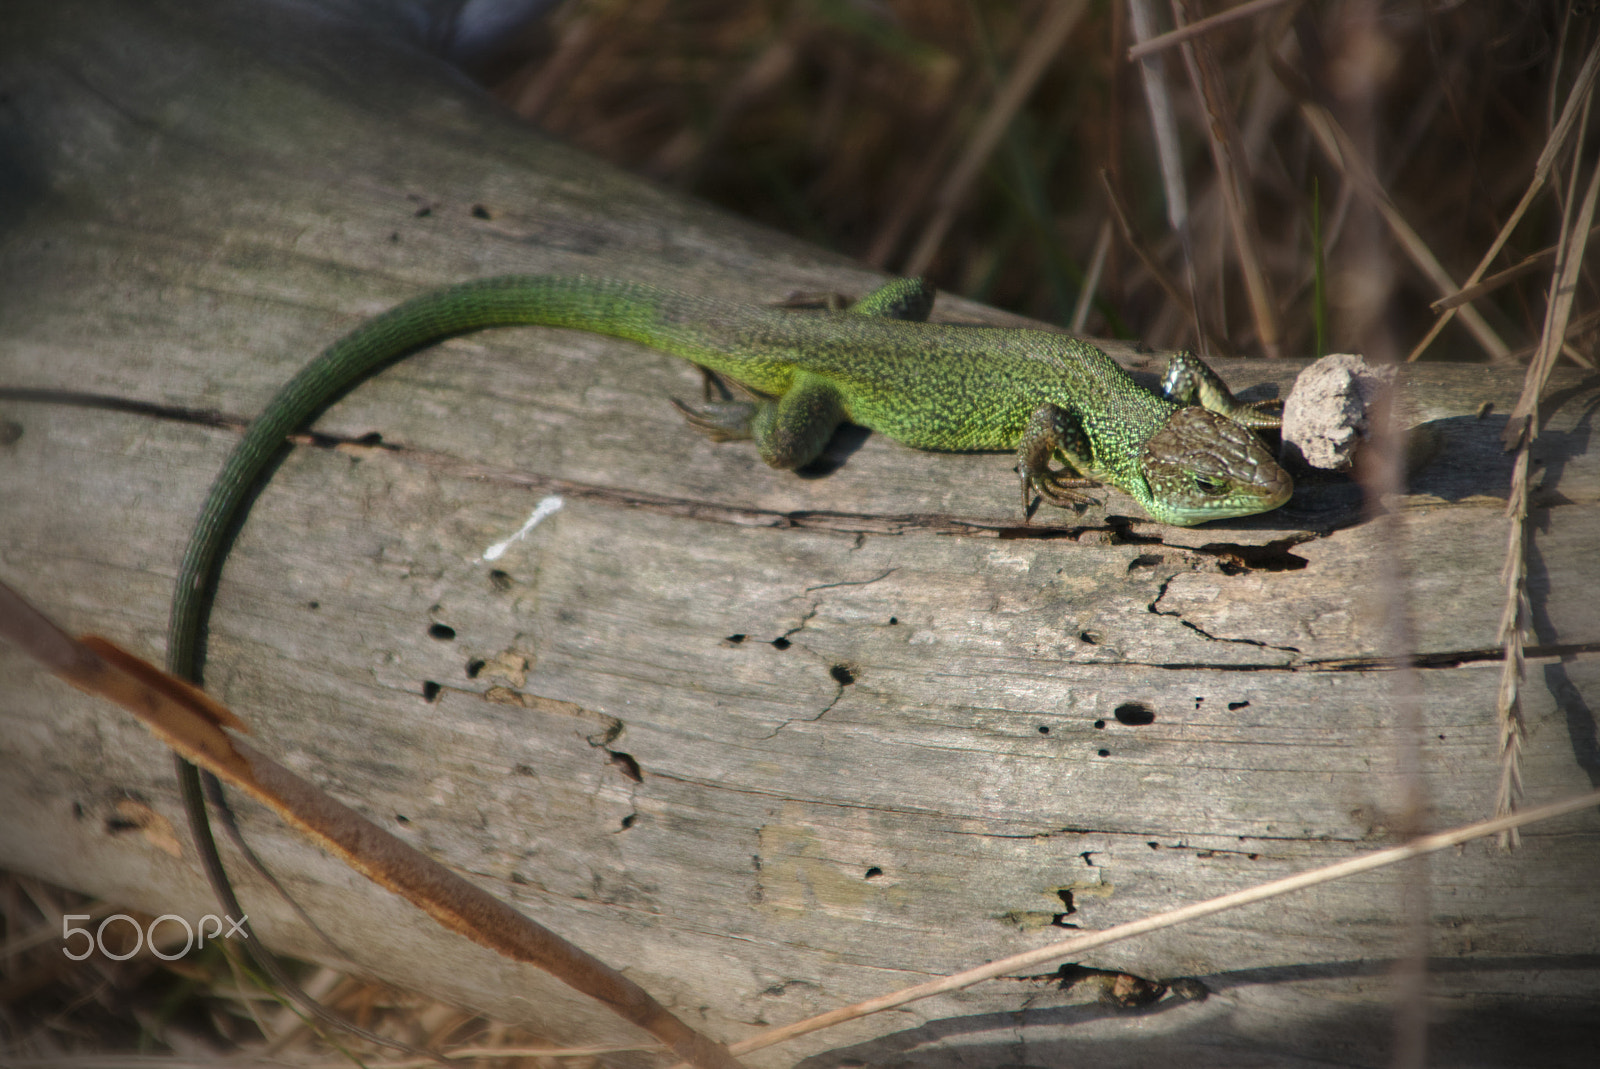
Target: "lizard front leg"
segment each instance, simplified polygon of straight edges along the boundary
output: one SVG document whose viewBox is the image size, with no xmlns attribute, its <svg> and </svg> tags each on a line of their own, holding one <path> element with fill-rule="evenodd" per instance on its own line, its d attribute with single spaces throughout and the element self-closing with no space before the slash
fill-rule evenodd
<svg viewBox="0 0 1600 1069">
<path fill-rule="evenodd" d="M 1240 402 L 1215 372 L 1192 352 L 1187 350 L 1176 353 L 1169 362 L 1161 386 L 1162 394 L 1177 404 L 1187 406 L 1196 404 L 1251 429 L 1274 429 L 1281 425 L 1281 417 L 1260 411 L 1263 407 L 1275 405 L 1278 401 Z"/>
<path fill-rule="evenodd" d="M 936 295 L 935 288 L 920 277 L 895 279 L 868 293 L 845 310 L 852 314 L 883 317 L 905 321 L 926 322 L 931 314 Z"/>
<path fill-rule="evenodd" d="M 1030 418 L 1017 447 L 1018 468 L 1021 479 L 1022 508 L 1025 517 L 1030 503 L 1030 490 L 1037 489 L 1041 496 L 1056 506 L 1065 508 L 1093 502 L 1091 498 L 1074 490 L 1101 485 L 1097 480 L 1085 477 L 1080 473 L 1093 470 L 1089 443 L 1077 418 L 1065 409 L 1049 403 L 1037 407 Z M 1073 471 L 1051 468 L 1050 462 L 1058 453 L 1067 461 Z"/>
</svg>

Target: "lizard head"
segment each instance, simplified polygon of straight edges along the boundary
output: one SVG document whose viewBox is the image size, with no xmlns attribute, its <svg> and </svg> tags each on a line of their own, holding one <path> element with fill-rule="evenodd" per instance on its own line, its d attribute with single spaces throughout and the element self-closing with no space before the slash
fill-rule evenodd
<svg viewBox="0 0 1600 1069">
<path fill-rule="evenodd" d="M 1150 490 L 1150 500 L 1142 502 L 1155 520 L 1186 527 L 1211 520 L 1249 515 L 1272 510 L 1287 501 L 1293 489 L 1292 481 L 1254 432 L 1228 418 L 1194 405 L 1176 410 L 1163 428 L 1146 440 L 1139 466 Z"/>
</svg>

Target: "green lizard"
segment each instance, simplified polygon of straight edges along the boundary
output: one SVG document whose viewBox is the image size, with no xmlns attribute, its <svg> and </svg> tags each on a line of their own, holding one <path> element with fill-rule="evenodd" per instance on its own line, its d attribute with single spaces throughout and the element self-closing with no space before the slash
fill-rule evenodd
<svg viewBox="0 0 1600 1069">
<path fill-rule="evenodd" d="M 495 326 L 538 325 L 573 328 L 628 339 L 682 356 L 752 393 L 752 399 L 683 406 L 694 424 L 718 439 L 752 438 L 768 465 L 793 470 L 817 458 L 840 422 L 854 422 L 920 449 L 1017 451 L 1025 513 L 1031 489 L 1057 505 L 1077 504 L 1081 487 L 1107 482 L 1131 494 L 1152 517 L 1179 526 L 1267 511 L 1289 499 L 1291 480 L 1249 428 L 1277 426 L 1277 420 L 1237 401 L 1212 371 L 1194 357 L 1175 357 L 1159 395 L 1145 390 L 1098 348 L 1058 333 L 927 323 L 934 292 L 918 279 L 891 282 L 844 311 L 800 312 L 691 297 L 623 281 L 565 276 L 509 276 L 466 283 L 424 294 L 368 321 L 324 351 L 284 386 L 247 430 L 210 489 L 180 566 L 169 625 L 168 662 L 173 673 L 198 683 L 203 657 L 202 630 L 222 557 L 256 487 L 294 433 L 365 378 L 402 356 L 452 336 Z M 180 758 L 177 763 L 192 830 L 210 879 L 230 914 L 242 915 L 210 835 L 198 770 Z M 221 802 L 220 785 L 207 776 L 204 793 Z M 286 986 L 293 986 L 267 959 L 262 962 Z M 1069 468 L 1050 467 L 1058 456 Z"/>
<path fill-rule="evenodd" d="M 367 322 L 332 345 L 288 383 L 257 418 L 219 475 L 190 541 L 179 589 L 211 575 L 223 535 L 250 489 L 290 435 L 367 376 L 401 356 L 451 336 L 495 326 L 538 325 L 573 328 L 637 341 L 681 356 L 762 396 L 752 400 L 684 406 L 693 423 L 717 439 L 754 438 L 760 457 L 773 467 L 793 470 L 817 458 L 840 422 L 851 421 L 919 449 L 1017 451 L 1025 512 L 1030 488 L 1063 507 L 1084 500 L 1074 489 L 1106 482 L 1130 494 L 1154 519 L 1181 526 L 1268 511 L 1287 501 L 1293 484 L 1249 428 L 1275 427 L 1279 421 L 1236 399 L 1209 368 L 1187 353 L 1174 358 L 1159 395 L 1144 389 L 1098 348 L 1060 333 L 926 323 L 934 292 L 919 279 L 892 281 L 844 312 L 800 312 L 684 296 L 629 282 L 576 276 L 509 276 L 469 282 L 421 295 Z M 1049 466 L 1059 456 L 1071 470 Z M 174 634 L 186 632 L 175 614 Z"/>
</svg>

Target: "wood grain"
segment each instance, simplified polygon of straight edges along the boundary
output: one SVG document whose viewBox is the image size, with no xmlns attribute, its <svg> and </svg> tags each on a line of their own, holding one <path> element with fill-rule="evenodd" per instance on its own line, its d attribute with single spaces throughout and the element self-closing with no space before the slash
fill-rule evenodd
<svg viewBox="0 0 1600 1069">
<path fill-rule="evenodd" d="M 213 620 L 207 686 L 248 720 L 266 752 L 616 966 L 706 1032 L 725 1040 L 1049 940 L 1066 926 L 1099 928 L 1395 841 L 1401 718 L 1382 612 L 1402 605 L 1414 632 L 1430 825 L 1481 818 L 1493 805 L 1506 458 L 1497 445 L 1517 377 L 1466 365 L 1405 368 L 1401 402 L 1427 448 L 1399 509 L 1399 543 L 1365 520 L 1352 485 L 1307 483 L 1278 514 L 1182 531 L 1144 522 L 1126 499 L 1021 525 L 1009 457 L 920 454 L 873 436 L 842 435 L 827 473 L 795 478 L 688 432 L 666 399 L 698 394 L 694 370 L 661 354 L 596 337 L 528 328 L 453 341 L 387 371 L 331 410 L 261 496 L 230 557 Z M 0 564 L 6 578 L 59 620 L 160 660 L 169 586 L 194 511 L 237 432 L 204 412 L 245 419 L 311 354 L 364 317 L 430 285 L 515 270 L 613 274 L 751 301 L 871 286 L 862 269 L 609 170 L 518 125 L 393 30 L 265 5 L 35 3 L 2 32 L 7 113 L 0 331 Z M 1098 954 L 1082 964 L 1158 979 L 1197 976 L 1213 997 L 1118 1012 L 1048 975 L 992 984 L 750 1057 L 750 1065 L 939 1064 L 1371 1064 L 1386 1057 L 1389 964 L 1402 947 L 1400 876 L 1385 871 Z M 1429 865 L 1440 1061 L 1566 1065 L 1592 1051 L 1600 980 L 1600 817 L 1587 813 L 1531 830 L 1514 855 L 1477 843 Z M 0 651 L 0 862 L 156 912 L 208 912 L 200 870 L 112 820 L 118 801 L 137 797 L 182 824 L 164 753 L 141 729 Z M 1600 382 L 1569 373 L 1547 407 L 1533 573 L 1525 777 L 1530 800 L 1549 799 L 1599 784 L 1600 476 L 1589 440 Z M 435 928 L 246 806 L 247 835 L 360 969 L 586 1044 L 633 1037 L 596 1006 Z M 335 955 L 242 872 L 244 901 L 275 946 L 327 960 Z M 1293 365 L 1224 364 L 1251 397 L 1287 390 Z M 553 492 L 565 505 L 492 563 L 481 558 Z M 1004 317 L 942 298 L 938 316 L 1000 322 Z M 1376 590 L 1372 564 L 1394 558 L 1405 589 Z"/>
</svg>

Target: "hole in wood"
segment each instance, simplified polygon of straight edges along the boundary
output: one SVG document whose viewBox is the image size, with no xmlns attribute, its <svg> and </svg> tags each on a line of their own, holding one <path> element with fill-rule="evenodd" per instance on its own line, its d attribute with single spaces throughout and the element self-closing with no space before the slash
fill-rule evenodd
<svg viewBox="0 0 1600 1069">
<path fill-rule="evenodd" d="M 642 782 L 642 774 L 638 762 L 629 754 L 619 751 L 608 751 L 612 763 L 626 776 L 635 782 Z"/>
<path fill-rule="evenodd" d="M 1259 546 L 1227 543 L 1209 543 L 1199 547 L 1198 552 L 1217 556 L 1225 574 L 1238 574 L 1246 570 L 1259 570 L 1273 572 L 1299 570 L 1306 568 L 1309 562 L 1306 558 L 1295 555 L 1290 549 L 1294 542 L 1286 539 Z"/>
<path fill-rule="evenodd" d="M 1156 717 L 1155 712 L 1146 705 L 1136 702 L 1128 702 L 1117 706 L 1113 715 L 1118 722 L 1130 726 L 1143 726 L 1153 723 Z"/>
<path fill-rule="evenodd" d="M 444 624 L 436 623 L 430 625 L 427 632 L 429 636 L 437 640 L 444 641 L 451 641 L 455 639 L 456 635 L 455 629 Z"/>
</svg>

